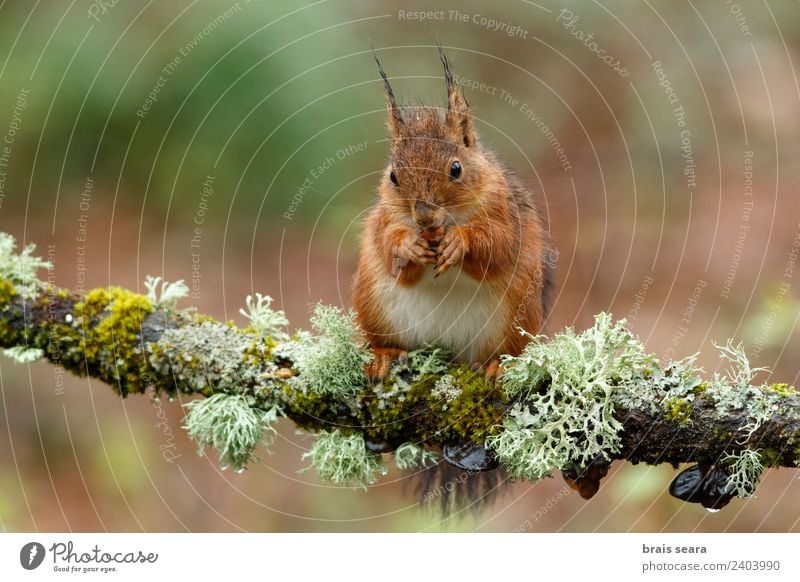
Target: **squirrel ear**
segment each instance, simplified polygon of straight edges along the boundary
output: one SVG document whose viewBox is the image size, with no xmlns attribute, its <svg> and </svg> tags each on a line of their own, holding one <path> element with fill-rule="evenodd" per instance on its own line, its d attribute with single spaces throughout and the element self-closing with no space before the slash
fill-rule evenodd
<svg viewBox="0 0 800 582">
<path fill-rule="evenodd" d="M 476 142 L 477 137 L 474 130 L 467 100 L 463 95 L 459 87 L 455 82 L 450 65 L 441 45 L 442 44 L 438 44 L 439 53 L 444 69 L 448 95 L 448 107 L 446 117 L 447 123 L 463 142 L 466 147 L 472 147 Z"/>
<path fill-rule="evenodd" d="M 393 137 L 397 137 L 404 123 L 392 89 L 385 72 L 373 48 L 373 55 L 377 64 L 380 76 L 383 79 L 385 92 L 387 100 L 388 118 L 388 124 Z"/>
</svg>

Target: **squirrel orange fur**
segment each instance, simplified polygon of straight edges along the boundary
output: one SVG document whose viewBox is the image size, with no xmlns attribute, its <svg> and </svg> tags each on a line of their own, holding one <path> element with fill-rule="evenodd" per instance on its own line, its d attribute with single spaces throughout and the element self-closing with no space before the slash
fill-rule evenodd
<svg viewBox="0 0 800 582">
<path fill-rule="evenodd" d="M 500 354 L 518 355 L 529 340 L 518 331 L 520 327 L 534 335 L 542 329 L 550 271 L 546 255 L 550 250 L 533 194 L 478 140 L 467 101 L 454 80 L 448 60 L 440 48 L 447 89 L 447 109 L 423 106 L 399 106 L 383 69 L 379 65 L 388 104 L 388 123 L 391 134 L 391 160 L 378 187 L 379 199 L 367 215 L 352 298 L 359 322 L 376 356 L 366 371 L 373 379 L 385 377 L 393 360 L 404 356 L 406 351 L 428 345 L 437 345 L 452 351 L 455 361 L 484 366 L 490 378 L 497 374 Z"/>
</svg>

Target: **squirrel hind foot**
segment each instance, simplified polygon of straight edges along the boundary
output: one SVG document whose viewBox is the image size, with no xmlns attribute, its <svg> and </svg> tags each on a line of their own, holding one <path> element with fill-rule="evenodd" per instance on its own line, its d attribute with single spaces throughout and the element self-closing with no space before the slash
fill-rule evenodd
<svg viewBox="0 0 800 582">
<path fill-rule="evenodd" d="M 492 358 L 485 362 L 476 362 L 470 365 L 472 370 L 476 372 L 482 370 L 485 372 L 485 380 L 488 384 L 495 385 L 502 372 L 502 366 L 499 358 Z"/>
<path fill-rule="evenodd" d="M 391 368 L 392 364 L 398 361 L 407 361 L 408 357 L 407 351 L 399 348 L 373 348 L 374 359 L 365 365 L 365 373 L 370 383 L 374 384 L 382 382 L 387 376 Z"/>
</svg>

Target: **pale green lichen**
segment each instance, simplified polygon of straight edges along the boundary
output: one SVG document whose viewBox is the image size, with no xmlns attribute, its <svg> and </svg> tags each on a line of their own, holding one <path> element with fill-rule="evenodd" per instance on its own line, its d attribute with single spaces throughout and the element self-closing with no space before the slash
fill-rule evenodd
<svg viewBox="0 0 800 582">
<path fill-rule="evenodd" d="M 768 372 L 769 368 L 761 367 L 753 368 L 746 354 L 743 343 L 736 344 L 735 346 L 730 338 L 725 345 L 713 344 L 720 351 L 720 358 L 727 360 L 730 364 L 727 373 L 729 381 L 735 387 L 742 389 L 746 389 L 753 381 L 756 375 L 760 372 Z"/>
<path fill-rule="evenodd" d="M 247 359 L 253 347 L 253 336 L 221 323 L 203 322 L 165 331 L 157 343 L 150 346 L 150 363 L 159 374 L 172 376 L 176 381 L 176 387 L 179 391 L 208 393 L 213 392 L 250 393 L 268 400 L 273 384 L 267 373 L 276 366 L 269 361 L 253 362 Z"/>
<path fill-rule="evenodd" d="M 540 336 L 533 337 L 519 357 L 504 356 L 503 386 L 509 397 L 518 399 L 506 419 L 503 431 L 486 440 L 486 446 L 495 451 L 512 476 L 534 480 L 550 474 L 553 469 L 566 469 L 576 465 L 584 466 L 600 455 L 606 458 L 619 450 L 621 424 L 614 416 L 615 394 L 621 391 L 634 390 L 640 385 L 645 370 L 654 365 L 654 358 L 646 353 L 641 343 L 626 329 L 624 320 L 613 322 L 609 313 L 596 316 L 594 326 L 579 334 L 570 329 L 558 334 L 549 342 Z"/>
<path fill-rule="evenodd" d="M 363 435 L 359 433 L 346 434 L 338 429 L 331 432 L 322 432 L 316 435 L 316 439 L 308 452 L 303 455 L 303 459 L 310 458 L 312 466 L 321 480 L 327 481 L 337 484 L 364 488 L 376 482 L 379 475 L 385 474 L 386 470 L 380 455 L 369 452 L 366 447 Z"/>
<path fill-rule="evenodd" d="M 439 378 L 431 391 L 431 394 L 435 399 L 443 401 L 443 409 L 446 410 L 449 404 L 461 395 L 462 391 L 461 387 L 456 384 L 454 376 L 450 374 L 445 374 Z"/>
<path fill-rule="evenodd" d="M 733 454 L 727 454 L 721 459 L 721 463 L 726 469 L 729 475 L 727 485 L 730 492 L 741 498 L 747 498 L 753 495 L 764 469 L 761 459 L 760 450 L 745 449 L 740 452 Z"/>
<path fill-rule="evenodd" d="M 25 246 L 21 251 L 17 252 L 17 246 L 15 238 L 9 234 L 0 232 L 0 278 L 25 286 L 38 286 L 42 284 L 37 277 L 39 269 L 48 269 L 52 267 L 51 263 L 33 255 L 36 245 L 32 243 Z"/>
<path fill-rule="evenodd" d="M 533 336 L 524 332 L 531 340 L 519 356 L 503 356 L 503 386 L 510 397 L 536 398 L 536 392 L 546 381 L 557 390 L 562 387 L 577 387 L 583 384 L 590 384 L 590 391 L 597 389 L 606 394 L 615 386 L 624 386 L 641 377 L 644 368 L 655 365 L 655 358 L 645 352 L 642 344 L 626 327 L 625 319 L 614 322 L 610 314 L 602 313 L 595 317 L 595 322 L 592 327 L 580 333 L 568 328 L 549 341 L 543 336 Z"/>
<path fill-rule="evenodd" d="M 407 442 L 400 445 L 394 453 L 395 464 L 399 470 L 407 470 L 423 468 L 435 465 L 437 461 L 437 454 L 428 450 L 423 447 L 413 443 Z"/>
<path fill-rule="evenodd" d="M 780 390 L 772 390 L 766 384 L 752 385 L 758 372 L 768 372 L 767 368 L 752 367 L 742 344 L 734 345 L 729 339 L 725 346 L 714 345 L 720 350 L 720 357 L 731 363 L 725 376 L 716 373 L 704 393 L 715 402 L 716 409 L 722 416 L 734 411 L 746 411 L 749 421 L 741 430 L 737 440 L 744 444 L 779 408 L 785 396 Z"/>
<path fill-rule="evenodd" d="M 382 383 L 377 383 L 370 388 L 376 399 L 377 408 L 381 410 L 395 408 L 400 403 L 405 402 L 412 387 L 412 382 L 398 375 L 391 374 Z"/>
<path fill-rule="evenodd" d="M 421 378 L 427 375 L 438 375 L 447 371 L 451 366 L 451 358 L 449 352 L 441 348 L 436 347 L 426 346 L 427 347 L 408 352 L 408 360 L 407 369 L 415 375 L 415 379 Z"/>
<path fill-rule="evenodd" d="M 660 410 L 664 412 L 667 419 L 685 422 L 691 414 L 697 395 L 701 390 L 703 382 L 699 375 L 702 370 L 696 367 L 698 353 L 683 359 L 670 361 L 662 368 L 654 358 L 650 364 L 642 367 L 641 376 L 636 385 L 630 385 L 630 389 L 619 390 L 615 395 L 615 402 L 630 410 L 636 409 L 647 410 L 655 414 Z M 674 418 L 678 407 L 681 413 L 679 418 Z"/>
<path fill-rule="evenodd" d="M 247 310 L 241 308 L 239 312 L 249 320 L 251 326 L 260 337 L 271 337 L 277 341 L 284 341 L 289 339 L 289 335 L 286 331 L 289 323 L 283 311 L 277 311 L 269 308 L 273 300 L 270 296 L 257 293 L 254 300 L 253 296 L 248 295 L 246 299 L 246 304 Z"/>
<path fill-rule="evenodd" d="M 31 348 L 23 346 L 14 346 L 14 347 L 3 349 L 3 354 L 17 362 L 22 364 L 35 362 L 43 358 L 45 354 L 43 350 L 38 348 Z"/>
<path fill-rule="evenodd" d="M 145 280 L 144 284 L 147 290 L 146 296 L 154 307 L 166 310 L 174 310 L 179 300 L 189 296 L 189 289 L 182 279 L 175 282 L 162 281 L 162 277 L 155 277 L 148 275 Z"/>
<path fill-rule="evenodd" d="M 295 367 L 299 370 L 302 384 L 310 391 L 337 399 L 351 398 L 368 385 L 364 367 L 373 357 L 356 325 L 353 312 L 344 313 L 341 309 L 320 304 L 316 308 L 311 321 L 317 335 L 307 335 L 302 338 L 302 344 L 295 342 L 278 355 L 290 354 Z"/>
<path fill-rule="evenodd" d="M 270 446 L 276 432 L 272 425 L 280 413 L 276 406 L 266 410 L 256 407 L 253 401 L 244 396 L 218 393 L 207 398 L 190 402 L 185 406 L 188 411 L 184 423 L 184 427 L 190 437 L 198 443 L 199 448 L 198 453 L 202 455 L 205 448 L 213 448 L 219 451 L 221 468 L 231 466 L 239 472 L 250 462 L 256 459 L 254 451 L 258 445 Z"/>
<path fill-rule="evenodd" d="M 429 346 L 408 352 L 407 357 L 398 359 L 391 365 L 389 373 L 383 382 L 377 383 L 371 387 L 371 391 L 375 398 L 375 402 L 379 410 L 386 410 L 397 408 L 399 403 L 404 403 L 410 396 L 412 388 L 436 375 L 440 374 L 447 370 L 451 365 L 445 350 Z"/>
<path fill-rule="evenodd" d="M 486 441 L 487 448 L 494 450 L 510 476 L 535 481 L 551 474 L 554 468 L 569 467 L 577 450 L 573 438 L 563 432 L 564 426 L 554 426 L 530 413 L 526 406 L 516 404 L 510 411 L 504 423 L 504 430 Z"/>
</svg>

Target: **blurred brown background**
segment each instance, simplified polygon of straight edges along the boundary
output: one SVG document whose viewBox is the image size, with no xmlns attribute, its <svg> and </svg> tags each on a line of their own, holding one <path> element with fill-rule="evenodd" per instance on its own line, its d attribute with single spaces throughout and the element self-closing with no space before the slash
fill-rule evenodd
<svg viewBox="0 0 800 582">
<path fill-rule="evenodd" d="M 708 374 L 720 369 L 712 341 L 743 340 L 756 365 L 771 367 L 774 380 L 796 383 L 799 366 L 797 278 L 792 259 L 800 234 L 800 5 L 780 1 L 565 2 L 506 0 L 489 3 L 404 2 L 306 1 L 36 2 L 13 0 L 0 4 L 0 168 L 0 229 L 32 242 L 55 262 L 55 282 L 67 287 L 119 285 L 140 290 L 147 273 L 195 283 L 191 305 L 208 314 L 241 322 L 238 310 L 252 291 L 271 294 L 296 327 L 307 327 L 310 306 L 319 301 L 347 306 L 361 216 L 369 206 L 387 155 L 383 95 L 369 47 L 373 44 L 402 98 L 442 104 L 445 92 L 434 43 L 442 41 L 464 86 L 482 138 L 537 191 L 558 251 L 557 298 L 547 331 L 587 326 L 601 309 L 628 320 L 650 349 L 663 357 L 682 357 L 698 351 Z M 20 366 L 3 357 L 0 363 L 0 528 L 4 530 L 215 531 L 457 531 L 800 531 L 798 470 L 770 470 L 753 500 L 736 500 L 717 515 L 674 500 L 666 492 L 674 469 L 616 464 L 598 495 L 588 503 L 568 493 L 559 478 L 513 485 L 500 503 L 478 516 L 441 523 L 437 515 L 419 511 L 396 473 L 366 492 L 321 485 L 299 459 L 310 440 L 284 421 L 274 453 L 240 475 L 219 471 L 214 454 L 199 458 L 181 428 L 180 403 L 151 404 L 146 397 L 119 399 L 104 384 L 70 377 L 61 382 L 49 364 Z M 179 458 L 166 462 L 164 425 L 173 433 Z"/>
</svg>

